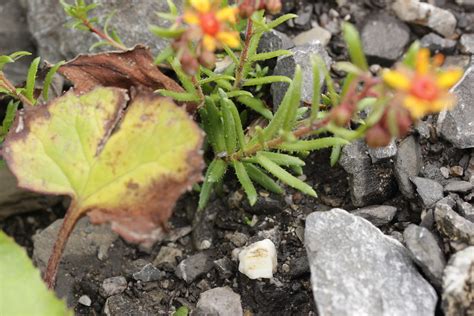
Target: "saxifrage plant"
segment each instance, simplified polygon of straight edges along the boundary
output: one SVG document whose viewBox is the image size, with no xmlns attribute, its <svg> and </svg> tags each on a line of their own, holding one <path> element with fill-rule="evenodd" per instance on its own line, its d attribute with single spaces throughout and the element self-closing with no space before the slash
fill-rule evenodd
<svg viewBox="0 0 474 316">
<path fill-rule="evenodd" d="M 257 200 L 256 184 L 269 191 L 281 194 L 289 186 L 316 197 L 314 189 L 300 179 L 305 156 L 313 150 L 332 147 L 331 164 L 336 164 L 343 145 L 364 136 L 369 146 L 384 146 L 394 137 L 402 137 L 407 134 L 411 125 L 426 114 L 439 112 L 456 104 L 449 90 L 463 74 L 460 69 L 441 71 L 442 56 L 437 55 L 431 60 L 427 50 L 414 43 L 394 70 L 384 70 L 376 74 L 370 72 L 357 31 L 351 24 L 344 24 L 342 30 L 352 62 L 335 63 L 334 67 L 347 73 L 338 90 L 320 57 L 313 56 L 314 97 L 311 105 L 300 104 L 302 70 L 297 66 L 293 78 L 268 75 L 261 63 L 292 53 L 284 50 L 258 54 L 257 49 L 263 34 L 295 16 L 289 13 L 267 22 L 264 10 L 275 12 L 282 5 L 277 0 L 244 0 L 231 7 L 226 1 L 192 0 L 186 2 L 183 14 L 168 0 L 170 12 L 158 14 L 173 24 L 168 28 L 150 26 L 151 33 L 172 40 L 170 46 L 153 59 L 146 47 L 127 48 L 110 26 L 112 15 L 107 18 L 103 28 L 98 27 L 98 18 L 89 16 L 96 5 L 77 0 L 74 5 L 62 2 L 72 21 L 69 26 L 92 32 L 101 39 L 93 48 L 109 45 L 120 51 L 80 56 L 72 61 L 55 65 L 46 79 L 43 92 L 47 101 L 48 82 L 57 70 L 74 84 L 76 90 L 44 104 L 33 96 L 38 59 L 33 64 L 25 87 L 16 88 L 0 73 L 0 91 L 12 98 L 1 130 L 3 136 L 9 131 L 1 153 L 18 179 L 20 186 L 44 193 L 70 195 L 73 199 L 46 271 L 46 281 L 52 286 L 64 245 L 78 218 L 87 213 L 95 223 L 111 222 L 113 228 L 129 241 L 150 242 L 157 238 L 156 229 L 165 224 L 179 195 L 200 178 L 202 153 L 208 163 L 201 187 L 198 211 L 204 208 L 215 189 L 221 187 L 226 173 L 233 169 L 252 206 Z M 274 114 L 261 91 L 274 82 L 288 82 L 286 95 Z M 163 74 L 159 67 L 171 69 L 180 84 Z M 25 53 L 1 57 L 0 61 L 9 63 Z M 216 62 L 226 59 L 232 61 L 217 70 Z M 205 133 L 204 143 L 202 133 L 186 112 L 193 116 Z M 172 98 L 182 109 L 172 102 L 156 96 Z M 320 84 L 320 77 L 325 78 L 325 89 Z M 362 110 L 369 115 L 365 118 L 358 115 Z M 240 40 L 239 31 L 244 31 L 245 37 Z M 14 111 L 21 102 L 23 110 Z"/>
</svg>

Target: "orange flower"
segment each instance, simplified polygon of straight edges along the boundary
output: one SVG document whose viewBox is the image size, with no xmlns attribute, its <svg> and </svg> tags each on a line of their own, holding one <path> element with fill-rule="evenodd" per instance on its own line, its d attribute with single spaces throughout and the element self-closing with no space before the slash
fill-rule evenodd
<svg viewBox="0 0 474 316">
<path fill-rule="evenodd" d="M 202 44 L 205 50 L 213 52 L 219 47 L 226 45 L 232 48 L 238 48 L 240 45 L 240 40 L 239 33 L 232 30 L 231 26 L 233 26 L 236 22 L 236 16 L 238 12 L 237 8 L 229 7 L 219 8 L 220 0 L 189 0 L 190 8 L 187 9 L 184 15 L 184 21 L 189 24 L 199 27 L 202 37 Z"/>
<path fill-rule="evenodd" d="M 430 63 L 430 53 L 428 49 L 423 48 L 417 53 L 416 60 L 415 69 L 408 68 L 407 66 L 400 65 L 394 70 L 386 70 L 383 74 L 383 81 L 390 87 L 401 93 L 403 97 L 403 105 L 410 113 L 413 119 L 418 119 L 428 114 L 439 112 L 443 110 L 452 108 L 455 104 L 455 98 L 448 90 L 459 81 L 463 73 L 461 69 L 453 69 L 444 71 L 438 70 L 442 60 L 438 54 Z"/>
</svg>

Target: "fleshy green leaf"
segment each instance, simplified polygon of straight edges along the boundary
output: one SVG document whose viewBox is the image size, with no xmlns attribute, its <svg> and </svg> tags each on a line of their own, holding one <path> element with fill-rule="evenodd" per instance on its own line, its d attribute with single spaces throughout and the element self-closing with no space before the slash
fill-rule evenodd
<svg viewBox="0 0 474 316">
<path fill-rule="evenodd" d="M 189 310 L 186 306 L 182 306 L 178 308 L 173 314 L 173 316 L 188 316 L 189 314 Z"/>
<path fill-rule="evenodd" d="M 36 77 L 39 65 L 41 59 L 42 58 L 38 57 L 34 59 L 29 68 L 24 94 L 27 99 L 33 103 L 35 102 L 34 95 L 34 91 L 35 87 Z"/>
<path fill-rule="evenodd" d="M 15 101 L 11 100 L 8 104 L 4 119 L 1 126 L 0 127 L 0 143 L 3 142 L 3 141 L 9 130 L 15 118 L 16 112 L 18 108 L 20 102 L 19 101 Z"/>
<path fill-rule="evenodd" d="M 269 159 L 275 163 L 282 166 L 304 166 L 305 162 L 297 157 L 291 156 L 291 155 L 272 152 L 260 152 L 260 156 L 261 155 Z"/>
<path fill-rule="evenodd" d="M 251 180 L 259 184 L 264 188 L 268 190 L 277 194 L 283 194 L 284 190 L 270 177 L 263 171 L 261 169 L 254 165 L 250 163 L 244 163 L 244 165 Z"/>
<path fill-rule="evenodd" d="M 264 105 L 263 101 L 257 98 L 252 97 L 248 96 L 239 96 L 237 100 L 244 105 L 248 107 L 261 115 L 265 118 L 269 120 L 273 119 L 273 115 L 271 111 Z"/>
<path fill-rule="evenodd" d="M 273 51 L 265 53 L 260 53 L 253 56 L 252 56 L 251 60 L 255 62 L 260 61 L 264 61 L 269 59 L 278 58 L 276 57 L 291 55 L 292 53 L 291 51 L 285 50 L 275 50 L 277 51 Z"/>
<path fill-rule="evenodd" d="M 420 48 L 420 42 L 418 41 L 416 41 L 412 43 L 406 53 L 403 59 L 403 64 L 413 69 L 415 68 L 416 62 L 416 56 Z"/>
<path fill-rule="evenodd" d="M 238 161 L 234 161 L 233 166 L 236 172 L 237 177 L 242 186 L 243 187 L 248 199 L 251 206 L 252 206 L 256 203 L 257 199 L 257 193 L 255 188 L 242 162 Z"/>
<path fill-rule="evenodd" d="M 172 39 L 177 38 L 183 34 L 186 29 L 184 28 L 163 28 L 156 25 L 150 25 L 149 30 L 156 36 L 162 38 Z"/>
<path fill-rule="evenodd" d="M 48 101 L 49 97 L 49 90 L 54 76 L 58 70 L 64 63 L 65 62 L 61 61 L 52 66 L 50 70 L 48 72 L 45 78 L 43 86 L 43 92 L 42 92 L 44 100 L 47 101 Z"/>
<path fill-rule="evenodd" d="M 201 178 L 202 160 L 201 154 L 202 132 L 185 110 L 167 99 L 145 93 L 139 94 L 128 104 L 125 114 L 122 113 L 126 105 L 127 95 L 123 89 L 99 87 L 78 96 L 72 91 L 43 106 L 38 106 L 23 113 L 10 130 L 3 147 L 3 155 L 10 169 L 16 175 L 20 187 L 42 193 L 71 196 L 72 200 L 71 207 L 68 212 L 73 218 L 87 213 L 95 223 L 111 222 L 113 229 L 130 242 L 152 242 L 156 236 L 154 230 L 166 223 L 179 196 Z M 119 130 L 116 125 L 123 114 Z"/>
<path fill-rule="evenodd" d="M 342 24 L 343 36 L 346 43 L 348 47 L 349 54 L 352 62 L 357 66 L 363 70 L 366 71 L 369 69 L 367 61 L 364 53 L 362 47 L 362 43 L 359 34 L 357 30 L 352 24 L 346 22 Z"/>
<path fill-rule="evenodd" d="M 244 81 L 243 86 L 256 86 L 260 85 L 269 84 L 276 82 L 282 82 L 291 83 L 291 79 L 285 76 L 265 76 L 267 77 L 262 77 L 258 78 L 248 79 Z"/>
<path fill-rule="evenodd" d="M 291 19 L 298 17 L 298 15 L 289 13 L 281 16 L 275 19 L 266 25 L 269 29 L 272 29 L 285 22 Z"/>
<path fill-rule="evenodd" d="M 281 181 L 294 188 L 304 193 L 314 197 L 318 197 L 317 196 L 316 192 L 307 184 L 295 177 L 285 170 L 269 159 L 257 153 L 256 157 L 260 165 L 277 178 Z"/>
<path fill-rule="evenodd" d="M 349 143 L 348 141 L 342 138 L 332 137 L 323 138 L 308 140 L 301 140 L 294 142 L 281 144 L 278 148 L 282 150 L 289 151 L 299 152 L 300 151 L 311 151 L 334 146 L 341 145 L 345 145 Z"/>
<path fill-rule="evenodd" d="M 212 167 L 209 171 L 209 175 L 207 179 L 207 181 L 215 183 L 221 181 L 227 170 L 228 164 L 224 160 L 220 159 L 215 159 L 213 162 Z"/>
<path fill-rule="evenodd" d="M 0 290 L 1 296 L 0 311 L 0 315 L 9 315 L 13 316 L 18 315 L 53 316 L 60 316 L 73 315 L 72 311 L 68 310 L 66 304 L 55 296 L 54 292 L 48 289 L 41 279 L 39 271 L 34 267 L 27 255 L 25 250 L 19 246 L 9 237 L 2 231 L 0 231 Z"/>
<path fill-rule="evenodd" d="M 159 89 L 155 91 L 163 96 L 170 97 L 176 101 L 181 102 L 196 102 L 200 101 L 200 97 L 196 94 L 195 93 L 181 92 L 176 92 L 163 89 Z"/>
<path fill-rule="evenodd" d="M 340 158 L 343 146 L 341 145 L 337 145 L 332 147 L 330 158 L 330 163 L 331 167 L 334 167 L 339 160 L 339 158 Z"/>
</svg>

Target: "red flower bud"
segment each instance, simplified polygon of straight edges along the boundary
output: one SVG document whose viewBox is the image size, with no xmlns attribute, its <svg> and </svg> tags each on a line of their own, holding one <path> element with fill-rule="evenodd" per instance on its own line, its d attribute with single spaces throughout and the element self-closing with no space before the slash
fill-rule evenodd
<svg viewBox="0 0 474 316">
<path fill-rule="evenodd" d="M 215 54 L 209 51 L 204 50 L 200 55 L 198 59 L 199 63 L 203 66 L 207 68 L 211 69 L 215 68 L 216 62 L 216 58 Z"/>
<path fill-rule="evenodd" d="M 265 5 L 268 12 L 272 14 L 276 14 L 280 12 L 282 8 L 282 5 L 281 0 L 265 0 Z"/>
<path fill-rule="evenodd" d="M 181 65 L 183 69 L 187 74 L 191 75 L 195 75 L 199 68 L 199 64 L 196 58 L 189 53 L 185 52 L 181 57 L 180 60 Z"/>
<path fill-rule="evenodd" d="M 370 128 L 366 134 L 366 142 L 368 146 L 374 148 L 379 147 L 383 147 L 387 146 L 390 142 L 392 138 L 390 134 L 387 130 L 383 128 L 381 124 L 378 124 Z"/>
<path fill-rule="evenodd" d="M 344 126 L 348 124 L 351 119 L 353 114 L 353 110 L 347 105 L 346 104 L 342 104 L 332 110 L 331 116 L 336 125 L 340 126 Z"/>
</svg>

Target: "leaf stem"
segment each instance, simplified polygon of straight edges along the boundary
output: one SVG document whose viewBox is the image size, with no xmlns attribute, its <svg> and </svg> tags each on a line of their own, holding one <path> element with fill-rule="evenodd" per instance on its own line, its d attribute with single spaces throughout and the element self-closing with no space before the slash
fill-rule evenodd
<svg viewBox="0 0 474 316">
<path fill-rule="evenodd" d="M 97 28 L 87 19 L 82 19 L 82 23 L 90 30 L 90 32 L 94 33 L 101 38 L 106 41 L 112 46 L 120 50 L 124 51 L 128 50 L 128 47 L 124 46 L 123 44 L 119 43 L 112 38 L 104 32 Z"/>
<path fill-rule="evenodd" d="M 0 72 L 0 87 L 2 87 L 2 86 L 9 91 L 11 95 L 21 101 L 25 107 L 33 107 L 34 105 L 29 99 L 20 93 L 18 93 L 16 87 L 6 78 L 2 72 Z"/>
<path fill-rule="evenodd" d="M 62 255 L 68 240 L 77 222 L 82 216 L 83 214 L 79 212 L 76 206 L 73 201 L 67 211 L 60 229 L 56 240 L 51 253 L 48 263 L 44 276 L 44 280 L 48 287 L 48 288 L 53 289 L 55 285 L 58 268 Z"/>
<path fill-rule="evenodd" d="M 246 62 L 247 62 L 249 46 L 250 46 L 250 41 L 253 34 L 253 23 L 252 18 L 249 18 L 248 20 L 245 37 L 245 40 L 242 52 L 241 52 L 239 61 L 239 65 L 236 71 L 235 77 L 236 79 L 234 83 L 234 88 L 239 88 L 241 84 L 243 74 L 243 70 Z"/>
</svg>

